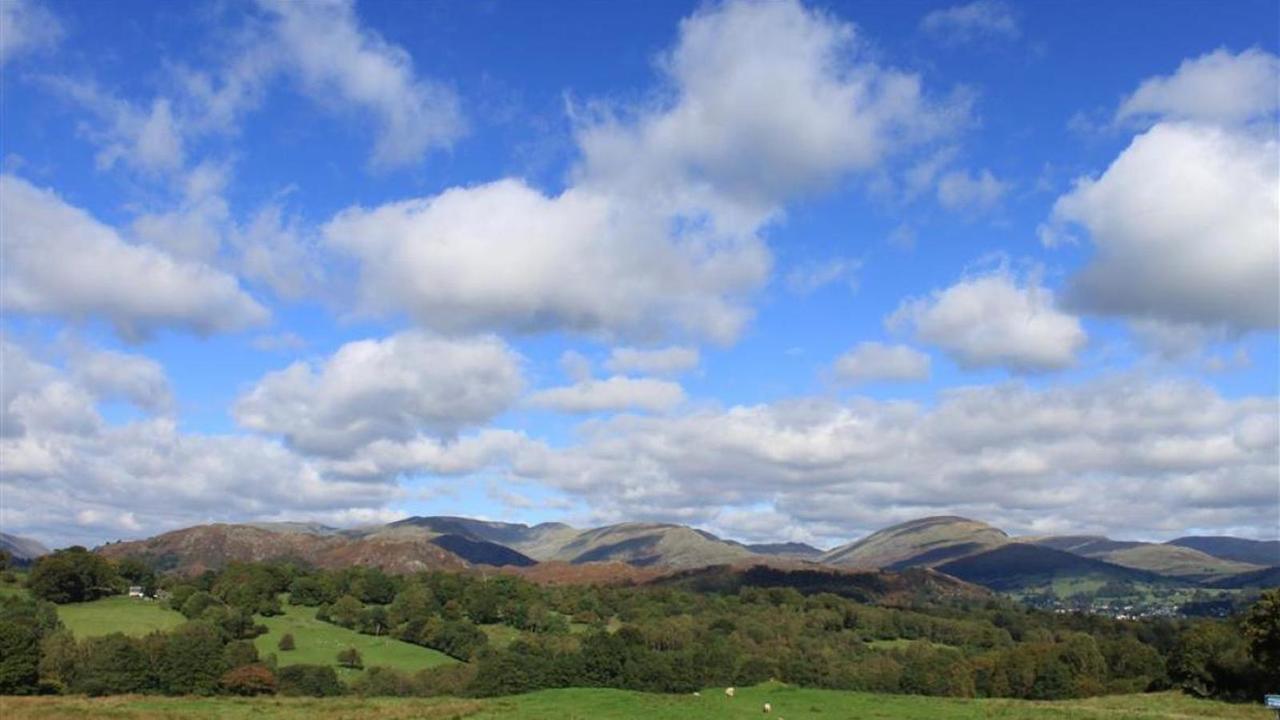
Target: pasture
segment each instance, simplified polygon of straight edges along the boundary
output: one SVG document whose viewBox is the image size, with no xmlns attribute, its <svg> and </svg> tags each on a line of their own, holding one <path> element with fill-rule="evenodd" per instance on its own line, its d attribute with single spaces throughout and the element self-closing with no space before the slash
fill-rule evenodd
<svg viewBox="0 0 1280 720">
<path fill-rule="evenodd" d="M 771 702 L 776 720 L 818 719 L 861 720 L 1268 720 L 1272 715 L 1258 705 L 1235 705 L 1194 699 L 1175 693 L 1113 696 L 1069 701 L 1037 702 L 1012 700 L 935 698 L 802 689 L 766 683 L 752 688 L 740 688 L 732 700 L 719 687 L 694 695 L 657 695 L 606 689 L 563 689 L 492 699 L 408 699 L 178 698 L 123 696 L 94 699 L 79 697 L 0 698 L 0 715 L 9 720 L 61 720 L 75 718 L 111 718 L 120 720 L 239 719 L 262 718 L 269 720 L 435 720 L 456 719 L 493 720 L 509 718 L 532 720 L 730 720 L 762 717 L 762 703 Z"/>
</svg>

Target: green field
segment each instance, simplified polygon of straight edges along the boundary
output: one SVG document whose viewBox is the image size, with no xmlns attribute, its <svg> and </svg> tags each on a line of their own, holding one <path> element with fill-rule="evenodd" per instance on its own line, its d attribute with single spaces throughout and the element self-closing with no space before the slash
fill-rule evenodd
<svg viewBox="0 0 1280 720">
<path fill-rule="evenodd" d="M 119 632 L 135 636 L 142 636 L 156 630 L 166 630 L 185 622 L 185 618 L 178 612 L 163 608 L 157 601 L 119 596 L 113 596 L 90 602 L 59 605 L 56 610 L 63 625 L 77 637 L 90 637 Z"/>
<path fill-rule="evenodd" d="M 912 720 L 1266 720 L 1273 716 L 1260 706 L 1241 706 L 1191 699 L 1175 693 L 1119 696 L 1057 702 L 945 699 L 800 689 L 770 684 L 738 690 L 736 698 L 728 699 L 720 688 L 703 692 L 701 697 L 657 695 L 603 689 L 575 689 L 544 691 L 520 696 L 483 700 L 443 698 L 422 700 L 341 698 L 321 700 L 273 698 L 261 699 L 213 698 L 112 697 L 97 699 L 49 697 L 0 699 L 0 715 L 9 720 L 60 720 L 64 718 L 115 718 L 121 720 L 176 720 L 183 718 L 310 720 L 444 720 L 448 718 L 552 720 L 726 720 L 762 717 L 762 703 L 771 702 L 775 719 Z"/>
<path fill-rule="evenodd" d="M 354 647 L 362 654 L 365 667 L 382 666 L 408 671 L 458 662 L 440 652 L 387 637 L 366 635 L 315 619 L 316 609 L 285 604 L 283 615 L 259 619 L 270 631 L 254 640 L 261 656 L 275 652 L 280 665 L 303 664 L 336 665 L 336 653 L 347 647 Z M 277 647 L 279 640 L 285 633 L 292 633 L 295 639 L 296 649 L 292 651 L 279 651 Z M 340 673 L 348 679 L 357 672 L 340 668 Z"/>
</svg>

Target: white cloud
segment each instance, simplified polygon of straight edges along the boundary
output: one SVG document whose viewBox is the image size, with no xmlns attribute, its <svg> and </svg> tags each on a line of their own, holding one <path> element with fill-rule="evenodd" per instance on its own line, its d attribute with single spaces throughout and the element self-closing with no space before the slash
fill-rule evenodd
<svg viewBox="0 0 1280 720">
<path fill-rule="evenodd" d="M 832 283 L 842 282 L 851 290 L 857 288 L 859 272 L 862 266 L 862 261 L 848 258 L 834 258 L 826 261 L 805 263 L 792 268 L 786 275 L 786 285 L 791 292 L 803 295 L 812 293 Z"/>
<path fill-rule="evenodd" d="M 0 0 L 0 68 L 21 54 L 50 48 L 57 44 L 65 33 L 59 20 L 36 0 Z"/>
<path fill-rule="evenodd" d="M 1002 366 L 1016 372 L 1040 372 L 1064 368 L 1074 364 L 1076 354 L 1085 344 L 1087 337 L 1077 318 L 1057 309 L 1052 291 L 1042 287 L 1034 276 L 1021 282 L 1007 268 L 1001 267 L 987 274 L 967 277 L 947 289 L 935 291 L 928 297 L 905 300 L 886 321 L 891 328 L 910 329 L 919 341 L 939 346 L 965 368 Z"/>
<path fill-rule="evenodd" d="M 683 403 L 685 399 L 684 391 L 678 383 L 651 378 L 634 378 L 620 375 L 598 380 L 587 379 L 570 386 L 545 389 L 532 394 L 529 398 L 529 403 L 534 406 L 566 413 L 586 413 L 627 410 L 642 410 L 650 412 L 666 412 Z"/>
<path fill-rule="evenodd" d="M 559 364 L 562 371 L 568 378 L 576 382 L 590 379 L 592 375 L 592 362 L 584 355 L 574 350 L 566 350 L 560 357 Z"/>
<path fill-rule="evenodd" d="M 76 382 L 98 399 L 115 399 L 128 401 L 139 408 L 154 413 L 168 413 L 173 407 L 172 392 L 164 369 L 158 362 L 145 356 L 104 350 L 85 350 L 73 354 L 70 363 L 72 374 Z"/>
<path fill-rule="evenodd" d="M 360 259 L 361 308 L 388 313 L 402 307 L 427 327 L 453 332 L 500 327 L 526 332 L 561 329 L 592 333 L 651 336 L 684 331 L 727 341 L 737 335 L 749 315 L 739 298 L 762 281 L 770 264 L 766 250 L 756 239 L 690 238 L 678 244 L 667 239 L 661 219 L 626 212 L 607 198 L 574 189 L 551 199 L 519 181 L 506 180 L 470 188 L 455 188 L 432 198 L 393 203 L 371 210 L 355 208 L 342 212 L 322 229 L 329 244 Z"/>
<path fill-rule="evenodd" d="M 679 374 L 696 368 L 700 362 L 700 354 L 697 348 L 677 346 L 669 346 L 655 349 L 640 349 L 629 347 L 614 348 L 605 363 L 605 367 L 612 372 L 621 373 L 633 372 L 646 374 L 669 375 Z"/>
<path fill-rule="evenodd" d="M 921 21 L 921 29 L 949 44 L 967 43 L 989 38 L 1004 39 L 1017 39 L 1021 34 L 1018 18 L 1011 6 L 998 0 L 978 0 L 970 3 L 933 11 L 927 14 Z"/>
<path fill-rule="evenodd" d="M 1070 306 L 1091 313 L 1170 322 L 1224 326 L 1236 331 L 1275 328 L 1280 320 L 1280 168 L 1276 139 L 1204 125 L 1161 123 L 1136 138 L 1098 179 L 1082 179 L 1055 203 L 1050 223 L 1042 229 L 1042 237 L 1051 244 L 1069 235 L 1072 223 L 1084 227 L 1097 251 L 1090 263 L 1070 281 L 1066 298 Z"/>
<path fill-rule="evenodd" d="M 912 381 L 925 379 L 929 376 L 931 363 L 928 355 L 905 345 L 888 345 L 877 342 L 862 342 L 836 360 L 832 369 L 837 379 L 850 383 L 859 383 L 877 381 Z"/>
<path fill-rule="evenodd" d="M 1114 533 L 1123 536 L 1175 536 L 1189 527 L 1239 528 L 1257 536 L 1273 536 L 1279 437 L 1274 397 L 1227 399 L 1199 383 L 1122 375 L 1083 384 L 1036 390 L 1022 383 L 951 389 L 930 406 L 857 398 L 847 403 L 802 399 L 724 409 L 699 409 L 669 417 L 619 416 L 583 425 L 581 444 L 560 450 L 524 446 L 515 456 L 513 471 L 587 501 L 598 516 L 714 522 L 720 513 L 764 505 L 817 534 L 843 541 L 893 522 L 933 514 L 955 513 L 983 519 L 1018 533 L 1050 520 L 1066 532 Z"/>
<path fill-rule="evenodd" d="M 50 191 L 39 189 L 16 177 L 4 174 L 0 179 L 0 224 L 4 229 L 2 242 L 6 261 L 0 271 L 0 307 L 17 312 L 56 315 L 72 319 L 100 318 L 112 324 L 121 336 L 135 341 L 160 328 L 177 328 L 203 334 L 237 330 L 263 322 L 269 313 L 241 289 L 233 277 L 203 264 L 178 260 L 151 247 L 128 244 L 111 228 L 63 201 Z"/>
<path fill-rule="evenodd" d="M 375 118 L 378 126 L 372 160 L 374 167 L 387 168 L 417 163 L 431 148 L 448 147 L 463 133 L 463 123 L 456 94 L 449 87 L 416 75 L 410 55 L 402 48 L 387 42 L 379 34 L 360 25 L 351 0 L 325 0 L 321 2 L 291 2 L 287 0 L 260 0 L 260 5 L 276 18 L 275 32 L 284 64 L 300 78 L 303 87 L 320 105 L 334 105 L 334 97 L 364 110 Z"/>
<path fill-rule="evenodd" d="M 55 91 L 84 107 L 99 118 L 100 128 L 81 124 L 81 130 L 100 147 L 95 160 L 99 169 L 108 169 L 122 162 L 141 172 L 155 175 L 175 172 L 183 166 L 185 158 L 185 142 L 170 100 L 163 98 L 154 99 L 149 106 L 139 106 L 98 88 L 95 84 L 63 77 L 53 77 L 45 80 Z"/>
<path fill-rule="evenodd" d="M 1205 121 L 1217 123 L 1239 123 L 1274 114 L 1280 106 L 1280 95 L 1276 92 L 1280 81 L 1280 57 L 1256 48 L 1233 55 L 1223 48 L 1193 59 L 1186 59 L 1173 75 L 1149 78 L 1121 103 L 1115 114 L 1116 121 L 1138 118 L 1153 118 Z"/>
<path fill-rule="evenodd" d="M 482 424 L 507 408 L 522 392 L 521 358 L 497 338 L 441 339 L 410 331 L 379 340 L 365 340 L 347 343 L 322 362 L 298 362 L 281 371 L 269 373 L 237 400 L 233 413 L 240 424 L 249 429 L 283 436 L 291 446 L 305 453 L 341 457 L 377 440 L 407 441 L 422 433 L 450 437 L 466 427 Z"/>
<path fill-rule="evenodd" d="M 824 187 L 845 173 L 869 169 L 897 151 L 951 129 L 963 109 L 927 101 L 916 76 L 885 69 L 858 57 L 862 49 L 851 26 L 792 2 L 733 2 L 704 9 L 682 23 L 678 44 L 659 61 L 666 85 L 653 103 L 630 108 L 599 106 L 575 115 L 582 158 L 566 191 L 550 198 L 519 180 L 507 179 L 371 209 L 350 208 L 324 227 L 327 240 L 360 261 L 361 308 L 370 312 L 406 311 L 429 328 L 450 332 L 499 327 L 528 332 L 556 329 L 647 340 L 672 335 L 733 342 L 751 317 L 746 297 L 765 282 L 771 258 L 758 234 L 791 197 Z"/>
<path fill-rule="evenodd" d="M 989 170 L 984 169 L 980 174 L 973 174 L 963 171 L 952 171 L 940 178 L 937 188 L 938 201 L 946 208 L 957 211 L 962 210 L 985 211 L 994 208 L 1000 201 L 1009 188 L 1008 183 L 996 179 Z"/>
</svg>

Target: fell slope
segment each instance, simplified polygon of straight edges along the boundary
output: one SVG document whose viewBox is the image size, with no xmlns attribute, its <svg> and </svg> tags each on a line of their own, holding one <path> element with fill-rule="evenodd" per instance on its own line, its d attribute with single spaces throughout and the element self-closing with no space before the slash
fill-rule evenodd
<svg viewBox="0 0 1280 720">
<path fill-rule="evenodd" d="M 1010 543 L 984 552 L 955 560 L 938 566 L 937 570 L 959 579 L 1001 592 L 1046 588 L 1060 581 L 1085 582 L 1131 581 L 1161 584 L 1169 582 L 1167 578 L 1148 572 L 1124 567 L 1058 550 L 1029 543 Z"/>
<path fill-rule="evenodd" d="M 985 523 L 955 516 L 937 516 L 906 522 L 886 528 L 855 542 L 832 549 L 817 558 L 822 562 L 845 567 L 898 569 L 908 567 L 934 567 L 955 559 L 977 554 L 1008 543 L 1010 539 L 1006 533 Z"/>
<path fill-rule="evenodd" d="M 1221 559 L 1264 566 L 1273 566 L 1280 565 L 1280 540 L 1262 541 L 1223 536 L 1188 536 L 1169 541 L 1167 545 L 1190 548 Z"/>
<path fill-rule="evenodd" d="M 709 533 L 679 525 L 648 523 L 623 523 L 584 531 L 560 547 L 550 559 L 564 561 L 576 564 L 591 562 L 610 562 L 617 561 L 640 567 L 660 565 L 680 568 L 732 563 L 758 557 L 742 545 L 723 540 Z"/>
</svg>

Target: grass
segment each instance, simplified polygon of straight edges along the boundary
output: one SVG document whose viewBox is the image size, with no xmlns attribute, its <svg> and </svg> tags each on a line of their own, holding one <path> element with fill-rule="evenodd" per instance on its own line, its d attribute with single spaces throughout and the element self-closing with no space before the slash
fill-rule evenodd
<svg viewBox="0 0 1280 720">
<path fill-rule="evenodd" d="M 753 688 L 739 688 L 735 698 L 727 698 L 720 687 L 694 695 L 656 695 L 604 689 L 563 689 L 489 700 L 438 699 L 285 699 L 119 697 L 98 699 L 78 698 L 0 698 L 0 716 L 8 720 L 59 720 L 74 718 L 112 718 L 120 720 L 177 720 L 181 718 L 232 720 L 255 718 L 286 720 L 420 720 L 520 718 L 526 720 L 726 720 L 761 717 L 762 703 L 771 702 L 775 719 L 936 720 L 1269 720 L 1271 713 L 1258 705 L 1233 705 L 1193 699 L 1174 693 L 1117 696 L 1058 702 L 947 699 L 802 689 L 767 683 Z"/>
<path fill-rule="evenodd" d="M 183 623 L 185 619 L 180 613 L 162 607 L 157 601 L 119 596 L 111 596 L 90 602 L 59 605 L 57 609 L 58 616 L 66 627 L 77 637 L 92 637 L 117 632 L 140 637 L 156 630 L 165 630 Z"/>
<path fill-rule="evenodd" d="M 283 615 L 259 619 L 270 631 L 254 640 L 261 656 L 275 652 L 280 665 L 305 664 L 336 665 L 336 654 L 344 648 L 353 647 L 360 651 L 365 667 L 384 666 L 411 672 L 419 669 L 457 662 L 452 658 L 435 650 L 403 642 L 390 637 L 366 635 L 315 619 L 315 608 L 285 604 Z M 278 651 L 278 641 L 287 632 L 294 636 L 296 649 L 291 651 Z M 359 671 L 340 669 L 339 674 L 349 679 Z"/>
</svg>

